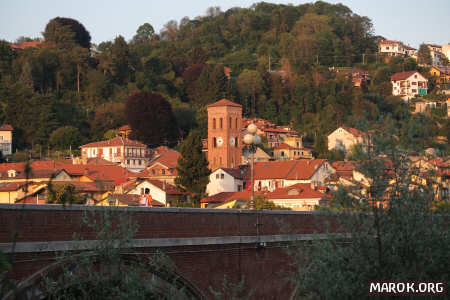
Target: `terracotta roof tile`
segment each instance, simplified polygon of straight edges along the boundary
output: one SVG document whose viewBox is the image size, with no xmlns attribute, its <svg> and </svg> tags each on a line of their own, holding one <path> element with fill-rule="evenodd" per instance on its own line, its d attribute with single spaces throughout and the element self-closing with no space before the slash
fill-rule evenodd
<svg viewBox="0 0 450 300">
<path fill-rule="evenodd" d="M 288 149 L 286 150 L 293 149 L 295 148 L 287 144 L 283 143 L 281 144 L 275 148 L 273 149 L 276 150 L 281 150 Z"/>
<path fill-rule="evenodd" d="M 405 71 L 407 72 L 402 72 L 396 73 L 391 76 L 391 81 L 405 80 L 411 76 L 416 73 L 417 73 L 421 74 L 417 71 Z"/>
<path fill-rule="evenodd" d="M 243 106 L 239 104 L 226 99 L 222 99 L 218 101 L 209 105 L 206 106 L 209 107 L 213 107 L 226 106 L 241 107 Z"/>
<path fill-rule="evenodd" d="M 146 147 L 147 146 L 137 141 L 132 140 L 122 137 L 115 137 L 115 138 L 105 141 L 94 142 L 80 146 L 81 148 L 96 147 L 104 147 L 123 146 L 144 147 Z"/>
<path fill-rule="evenodd" d="M 272 192 L 266 195 L 268 199 L 300 199 L 323 198 L 329 198 L 330 196 L 318 190 L 312 189 L 310 184 L 298 183 L 299 184 L 292 185 L 287 187 L 279 188 Z"/>
<path fill-rule="evenodd" d="M 13 131 L 13 127 L 11 125 L 7 124 L 2 124 L 0 127 L 0 131 Z"/>
</svg>

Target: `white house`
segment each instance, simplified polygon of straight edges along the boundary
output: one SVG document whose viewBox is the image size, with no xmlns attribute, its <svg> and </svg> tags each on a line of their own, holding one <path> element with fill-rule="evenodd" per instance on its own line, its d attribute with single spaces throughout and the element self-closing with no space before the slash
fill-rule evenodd
<svg viewBox="0 0 450 300">
<path fill-rule="evenodd" d="M 442 60 L 447 56 L 443 53 L 443 49 L 442 46 L 438 45 L 431 44 L 427 44 L 428 48 L 430 49 L 430 53 L 432 60 L 432 65 L 434 66 L 438 65 L 438 66 L 442 65 Z"/>
<path fill-rule="evenodd" d="M 95 142 L 80 146 L 82 159 L 99 157 L 117 164 L 131 171 L 136 172 L 142 171 L 146 168 L 148 161 L 147 149 L 146 145 L 136 141 L 121 137 L 116 137 L 106 141 Z"/>
<path fill-rule="evenodd" d="M 209 182 L 206 189 L 207 196 L 212 196 L 222 192 L 239 192 L 243 190 L 244 181 L 243 180 L 243 170 L 236 168 L 219 168 L 210 174 L 209 178 Z"/>
<path fill-rule="evenodd" d="M 164 181 L 147 179 L 141 180 L 132 180 L 117 184 L 115 188 L 115 194 L 141 195 L 147 194 L 151 196 L 153 200 L 155 200 L 167 206 L 169 205 L 170 201 L 169 196 L 174 195 L 178 195 L 181 193 L 176 188 L 176 187 Z"/>
<path fill-rule="evenodd" d="M 394 41 L 385 39 L 381 39 L 378 45 L 380 54 L 384 54 L 390 56 L 396 56 L 401 55 L 403 56 L 408 55 L 412 52 L 410 52 L 411 47 L 406 47 L 402 42 L 398 41 Z"/>
<path fill-rule="evenodd" d="M 354 128 L 341 126 L 331 133 L 328 137 L 328 150 L 343 150 L 348 153 L 351 149 L 352 146 L 358 144 L 363 146 L 363 149 L 367 149 L 367 147 L 369 140 L 369 134 Z"/>
<path fill-rule="evenodd" d="M 409 100 L 419 95 L 427 95 L 427 90 L 428 80 L 421 74 L 417 71 L 409 71 L 405 72 L 396 73 L 391 76 L 392 89 L 392 94 L 395 96 L 399 96 L 405 100 Z"/>
</svg>

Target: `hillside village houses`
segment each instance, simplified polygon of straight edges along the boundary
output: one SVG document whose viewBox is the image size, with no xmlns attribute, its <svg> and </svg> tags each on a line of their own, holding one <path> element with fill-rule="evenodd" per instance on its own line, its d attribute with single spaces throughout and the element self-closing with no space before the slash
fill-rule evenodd
<svg viewBox="0 0 450 300">
<path fill-rule="evenodd" d="M 423 76 L 423 75 L 416 71 L 409 71 L 405 72 L 396 73 L 391 76 L 392 90 L 392 94 L 395 96 L 399 96 L 405 100 L 409 100 L 416 97 L 418 95 L 422 96 L 427 94 L 428 84 L 428 79 Z"/>
</svg>

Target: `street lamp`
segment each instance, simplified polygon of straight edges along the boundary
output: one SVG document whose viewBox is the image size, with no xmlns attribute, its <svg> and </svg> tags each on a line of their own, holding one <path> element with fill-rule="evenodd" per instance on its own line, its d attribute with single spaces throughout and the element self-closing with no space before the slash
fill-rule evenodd
<svg viewBox="0 0 450 300">
<path fill-rule="evenodd" d="M 257 126 L 252 123 L 248 125 L 247 130 L 248 133 L 244 136 L 243 141 L 247 146 L 247 148 L 251 155 L 251 192 L 249 208 L 253 210 L 254 208 L 255 210 L 254 193 L 254 154 L 256 153 L 257 145 L 261 143 L 261 139 L 259 135 L 255 134 L 257 133 Z"/>
</svg>

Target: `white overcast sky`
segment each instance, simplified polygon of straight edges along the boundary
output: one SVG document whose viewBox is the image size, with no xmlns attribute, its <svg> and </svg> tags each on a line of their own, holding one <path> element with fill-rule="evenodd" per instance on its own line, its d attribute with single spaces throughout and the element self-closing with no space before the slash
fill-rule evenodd
<svg viewBox="0 0 450 300">
<path fill-rule="evenodd" d="M 260 1 L 240 0 L 158 0 L 131 0 L 125 1 L 105 0 L 0 0 L 0 38 L 11 42 L 21 36 L 34 37 L 40 37 L 42 32 L 49 20 L 57 16 L 74 18 L 83 24 L 90 33 L 94 43 L 111 40 L 120 35 L 124 36 L 127 40 L 131 39 L 140 25 L 147 22 L 154 26 L 156 33 L 160 31 L 164 24 L 171 20 L 179 21 L 186 16 L 192 19 L 205 13 L 207 8 L 213 6 L 220 6 L 223 12 L 232 7 L 248 7 Z M 344 4 L 357 14 L 369 17 L 374 24 L 375 34 L 384 36 L 389 39 L 400 40 L 416 48 L 423 42 L 427 43 L 444 44 L 450 43 L 450 0 L 348 0 L 336 1 L 332 0 L 327 2 Z M 315 1 L 280 1 L 267 1 L 268 2 L 296 5 Z"/>
</svg>

